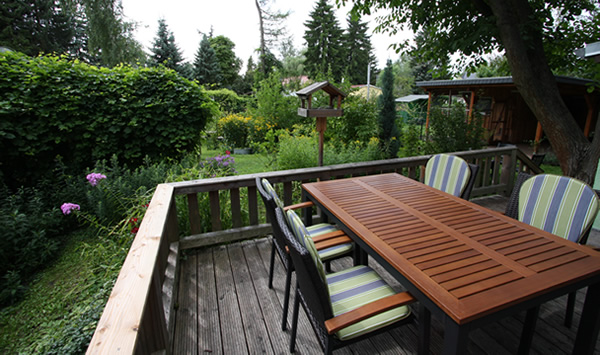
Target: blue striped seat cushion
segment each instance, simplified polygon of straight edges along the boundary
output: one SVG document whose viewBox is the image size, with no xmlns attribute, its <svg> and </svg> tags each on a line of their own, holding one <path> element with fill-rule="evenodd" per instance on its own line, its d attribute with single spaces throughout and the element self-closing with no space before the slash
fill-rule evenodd
<svg viewBox="0 0 600 355">
<path fill-rule="evenodd" d="M 524 182 L 519 192 L 519 220 L 526 223 L 574 242 L 578 242 L 583 235 L 591 226 L 597 214 L 599 204 L 597 196 L 591 187 L 580 181 L 569 177 L 546 174 L 541 174 L 533 177 Z"/>
<path fill-rule="evenodd" d="M 466 186 L 471 174 L 468 164 L 461 158 L 456 156 L 445 154 L 436 154 L 426 163 L 425 178 L 425 184 L 458 197 L 461 195 Z"/>
<path fill-rule="evenodd" d="M 368 266 L 360 265 L 338 272 L 327 275 L 326 279 L 334 316 L 338 316 L 342 314 L 385 297 L 396 294 L 396 293 L 379 275 Z M 342 329 L 336 333 L 337 337 L 342 340 L 350 339 L 378 329 L 405 318 L 410 315 L 410 309 L 406 306 L 401 306 L 379 314 Z"/>
</svg>

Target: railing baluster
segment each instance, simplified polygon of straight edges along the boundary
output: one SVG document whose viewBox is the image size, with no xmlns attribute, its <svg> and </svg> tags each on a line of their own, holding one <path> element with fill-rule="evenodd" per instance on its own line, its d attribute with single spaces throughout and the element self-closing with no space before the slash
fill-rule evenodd
<svg viewBox="0 0 600 355">
<path fill-rule="evenodd" d="M 240 197 L 240 192 L 239 188 L 233 188 L 230 190 L 231 208 L 232 220 L 232 224 L 233 228 L 238 228 L 242 226 L 241 214 Z"/>
<path fill-rule="evenodd" d="M 222 230 L 222 227 L 220 213 L 220 209 L 219 190 L 215 191 L 210 191 L 209 194 L 210 207 L 211 215 L 211 219 L 212 231 L 218 231 Z"/>
<path fill-rule="evenodd" d="M 187 195 L 188 203 L 188 210 L 191 232 L 193 234 L 201 234 L 201 224 L 198 203 L 198 193 L 192 193 Z"/>
<path fill-rule="evenodd" d="M 283 183 L 284 195 L 283 193 L 284 198 L 283 203 L 284 201 L 284 205 L 288 206 L 293 204 L 293 192 L 292 190 L 293 186 L 291 181 L 287 181 Z"/>
<path fill-rule="evenodd" d="M 249 219 L 250 225 L 258 225 L 258 213 L 257 194 L 257 190 L 256 186 L 248 186 L 247 190 L 248 192 L 248 199 L 249 215 Z"/>
</svg>

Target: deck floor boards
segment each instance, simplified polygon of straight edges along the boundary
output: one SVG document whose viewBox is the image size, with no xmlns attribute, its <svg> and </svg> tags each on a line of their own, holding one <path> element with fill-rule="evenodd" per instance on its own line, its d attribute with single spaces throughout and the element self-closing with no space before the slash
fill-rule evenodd
<svg viewBox="0 0 600 355">
<path fill-rule="evenodd" d="M 175 320 L 173 354 L 242 354 L 249 353 L 284 354 L 288 352 L 293 303 L 291 298 L 288 319 L 288 331 L 281 330 L 285 275 L 282 263 L 276 258 L 273 290 L 268 288 L 268 270 L 271 248 L 270 237 L 186 251 L 181 261 L 181 272 Z M 530 354 L 564 354 L 571 353 L 583 303 L 585 290 L 579 290 L 572 327 L 568 329 L 562 325 L 566 303 L 566 296 L 542 304 Z M 468 349 L 471 354 L 515 354 L 524 318 L 524 313 L 486 325 L 471 332 Z M 417 322 L 342 349 L 338 350 L 334 354 L 415 354 L 417 345 Z M 301 308 L 296 350 L 296 354 L 314 354 L 322 351 L 303 310 Z M 443 335 L 441 322 L 432 317 L 431 354 L 441 354 Z M 370 259 L 370 264 L 397 289 L 402 290 L 401 286 L 385 272 L 383 268 Z M 351 266 L 351 261 L 347 259 L 333 262 L 333 270 Z M 595 349 L 600 354 L 600 342 Z M 295 285 L 294 277 L 291 285 Z"/>
</svg>

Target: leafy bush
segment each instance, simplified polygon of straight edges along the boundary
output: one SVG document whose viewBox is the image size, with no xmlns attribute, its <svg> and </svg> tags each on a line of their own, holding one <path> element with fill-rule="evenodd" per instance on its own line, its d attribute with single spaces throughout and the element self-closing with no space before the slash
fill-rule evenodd
<svg viewBox="0 0 600 355">
<path fill-rule="evenodd" d="M 338 118 L 328 118 L 327 123 L 328 127 L 326 134 L 331 136 L 331 138 L 345 142 L 353 142 L 357 141 L 367 143 L 372 137 L 376 137 L 378 133 L 378 117 L 376 101 L 374 100 L 369 101 L 357 95 L 345 98 L 343 102 L 343 116 Z"/>
<path fill-rule="evenodd" d="M 221 89 L 217 90 L 206 90 L 207 95 L 211 98 L 218 104 L 221 111 L 231 113 L 241 113 L 245 111 L 247 103 L 247 99 L 239 96 L 236 92 L 228 89 Z"/>
<path fill-rule="evenodd" d="M 475 112 L 469 120 L 464 104 L 459 103 L 454 105 L 449 109 L 445 109 L 438 107 L 432 109 L 430 115 L 429 141 L 425 144 L 425 154 L 462 151 L 472 149 L 478 149 L 484 146 L 483 134 L 484 132 L 480 115 Z"/>
<path fill-rule="evenodd" d="M 279 151 L 277 155 L 277 165 L 279 169 L 295 169 L 313 167 L 318 166 L 318 137 L 314 132 L 310 135 L 300 135 L 296 136 L 285 134 L 280 136 Z M 329 165 L 356 162 L 377 160 L 383 158 L 383 154 L 379 146 L 379 142 L 377 138 L 373 138 L 366 144 L 351 142 L 347 144 L 342 143 L 335 145 L 331 143 L 324 144 L 323 165 Z"/>
<path fill-rule="evenodd" d="M 230 114 L 220 119 L 217 123 L 217 129 L 220 134 L 222 134 L 225 139 L 226 144 L 231 147 L 240 148 L 244 148 L 248 147 L 248 139 L 250 123 L 251 118 L 249 117 L 238 114 Z"/>
<path fill-rule="evenodd" d="M 259 83 L 259 88 L 256 93 L 256 97 L 255 106 L 249 109 L 249 113 L 254 117 L 261 117 L 272 127 L 276 129 L 291 129 L 293 125 L 302 122 L 309 122 L 312 120 L 297 116 L 297 110 L 300 105 L 300 100 L 296 97 L 291 95 L 285 91 L 278 73 L 274 72 Z"/>
<path fill-rule="evenodd" d="M 32 185 L 42 175 L 50 172 L 58 157 L 71 171 L 80 171 L 93 165 L 95 161 L 109 158 L 116 153 L 124 163 L 140 165 L 145 156 L 156 158 L 168 157 L 177 158 L 198 143 L 199 131 L 203 129 L 208 118 L 214 114 L 215 105 L 198 85 L 183 78 L 173 71 L 161 67 L 136 69 L 124 66 L 111 69 L 100 68 L 54 56 L 32 58 L 13 52 L 0 53 L 0 148 L 2 152 L 0 164 L 0 178 L 4 178 L 10 186 Z"/>
</svg>

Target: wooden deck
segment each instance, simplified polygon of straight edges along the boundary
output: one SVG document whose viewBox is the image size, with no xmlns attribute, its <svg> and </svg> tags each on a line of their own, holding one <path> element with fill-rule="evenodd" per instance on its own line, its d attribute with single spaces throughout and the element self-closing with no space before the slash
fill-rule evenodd
<svg viewBox="0 0 600 355">
<path fill-rule="evenodd" d="M 268 270 L 271 245 L 268 237 L 248 241 L 185 251 L 181 266 L 174 334 L 173 354 L 227 354 L 288 353 L 290 330 L 282 331 L 280 326 L 282 311 L 285 274 L 281 262 L 276 258 L 274 288 L 268 289 Z M 566 302 L 565 296 L 542 305 L 530 354 L 556 354 L 571 353 L 584 299 L 584 290 L 579 290 L 573 324 L 570 330 L 562 325 Z M 469 350 L 470 354 L 516 354 L 525 313 L 510 317 L 471 332 Z M 412 324 L 339 350 L 334 353 L 366 353 L 415 354 L 417 345 L 417 324 Z M 296 354 L 322 353 L 317 341 L 302 309 L 301 312 Z M 440 354 L 443 336 L 441 325 L 434 316 L 432 323 L 431 353 Z M 377 269 L 398 291 L 403 288 L 370 258 L 370 265 Z M 333 269 L 338 270 L 351 265 L 351 260 L 333 262 Z M 502 209 L 502 200 L 494 201 L 488 200 L 480 204 L 492 203 L 491 208 Z M 596 346 L 596 351 L 600 354 L 600 341 Z M 594 235 L 589 240 L 596 243 Z M 288 325 L 291 319 L 291 313 L 288 318 Z"/>
</svg>

